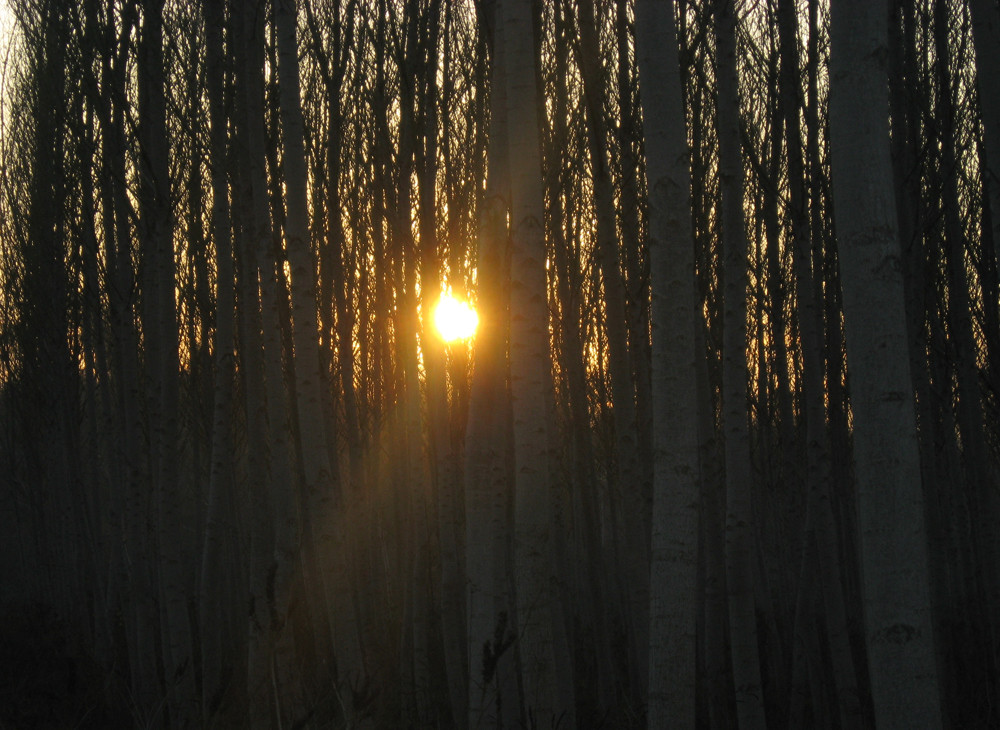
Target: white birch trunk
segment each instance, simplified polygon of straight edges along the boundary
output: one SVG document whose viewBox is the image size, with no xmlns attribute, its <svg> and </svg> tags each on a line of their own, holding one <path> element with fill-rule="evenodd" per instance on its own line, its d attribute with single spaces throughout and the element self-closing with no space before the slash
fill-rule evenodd
<svg viewBox="0 0 1000 730">
<path fill-rule="evenodd" d="M 486 197 L 481 207 L 478 238 L 478 310 L 481 321 L 476 334 L 466 445 L 465 489 L 468 668 L 468 729 L 503 727 L 503 708 L 516 705 L 516 688 L 505 684 L 504 671 L 513 652 L 504 644 L 510 637 L 510 597 L 507 590 L 507 551 L 509 488 L 507 454 L 508 403 L 505 310 L 503 287 L 508 275 L 507 262 L 509 190 L 504 49 L 501 26 L 494 5 L 483 9 L 479 21 L 487 34 L 493 26 L 493 51 L 490 90 L 490 119 Z"/>
<path fill-rule="evenodd" d="M 690 201 L 690 171 L 673 2 L 669 0 L 640 0 L 636 7 L 636 54 L 639 67 L 650 211 L 649 233 L 652 307 L 653 495 L 650 595 L 648 723 L 650 727 L 695 727 L 698 505 L 699 475 L 697 433 L 696 309 L 694 258 Z"/>
<path fill-rule="evenodd" d="M 507 114 L 508 128 L 518 133 L 509 137 L 509 157 L 511 180 L 511 323 L 510 346 L 515 472 L 515 545 L 514 549 L 518 647 L 520 654 L 525 719 L 545 728 L 557 719 L 569 727 L 574 726 L 572 688 L 560 687 L 560 679 L 565 677 L 570 658 L 557 656 L 554 621 L 560 620 L 555 571 L 546 400 L 550 382 L 548 309 L 546 287 L 543 196 L 537 111 L 537 97 L 531 5 L 530 0 L 503 0 L 502 9 L 506 67 Z"/>
<path fill-rule="evenodd" d="M 889 147 L 887 61 L 887 10 L 885 2 L 862 0 L 836 0 L 832 6 L 830 119 L 832 164 L 854 431 L 854 448 L 861 544 L 865 629 L 876 721 L 879 728 L 940 728 L 942 722 L 931 616 L 925 520 L 915 416 L 907 350 L 903 287 Z"/>
<path fill-rule="evenodd" d="M 506 364 L 501 285 L 505 274 L 506 222 L 506 200 L 494 193 L 487 198 L 481 216 L 480 232 L 478 308 L 480 319 L 475 348 L 475 367 L 470 398 L 469 422 L 466 440 L 466 468 L 465 479 L 468 666 L 468 728 L 498 727 L 501 707 L 512 707 L 513 687 L 502 687 L 500 669 L 501 650 L 509 657 L 511 652 L 502 648 L 509 632 L 497 638 L 497 630 L 510 615 L 510 598 L 506 589 L 506 555 L 509 491 L 507 453 Z"/>
</svg>

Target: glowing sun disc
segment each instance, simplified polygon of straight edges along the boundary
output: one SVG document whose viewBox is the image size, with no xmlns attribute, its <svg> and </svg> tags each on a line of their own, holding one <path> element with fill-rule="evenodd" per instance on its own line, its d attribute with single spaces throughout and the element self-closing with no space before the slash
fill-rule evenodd
<svg viewBox="0 0 1000 730">
<path fill-rule="evenodd" d="M 474 333 L 478 324 L 478 316 L 473 308 L 466 302 L 457 299 L 445 292 L 441 297 L 434 311 L 434 323 L 441 337 L 446 341 L 452 341 L 471 337 Z"/>
</svg>

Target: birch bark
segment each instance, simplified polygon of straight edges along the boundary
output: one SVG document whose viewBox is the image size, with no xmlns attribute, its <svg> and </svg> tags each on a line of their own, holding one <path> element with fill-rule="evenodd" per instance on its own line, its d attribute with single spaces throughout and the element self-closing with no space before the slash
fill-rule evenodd
<svg viewBox="0 0 1000 730">
<path fill-rule="evenodd" d="M 507 122 L 518 134 L 509 136 L 509 159 L 511 179 L 511 318 L 510 349 L 515 471 L 515 587 L 517 607 L 517 631 L 523 690 L 524 721 L 546 726 L 560 718 L 569 726 L 574 726 L 572 688 L 559 686 L 570 658 L 557 656 L 554 621 L 561 617 L 555 585 L 552 495 L 548 453 L 549 431 L 546 398 L 550 386 L 549 326 L 546 287 L 543 194 L 537 111 L 535 61 L 530 0 L 502 0 L 504 50 L 506 59 Z"/>
<path fill-rule="evenodd" d="M 699 475 L 697 429 L 692 427 L 698 420 L 695 330 L 696 323 L 694 253 L 690 200 L 690 170 L 673 1 L 640 0 L 636 7 L 636 52 L 640 77 L 650 211 L 649 234 L 652 308 L 653 498 L 650 593 L 648 726 L 694 728 L 696 687 L 697 549 Z"/>
<path fill-rule="evenodd" d="M 830 138 L 846 340 L 854 426 L 854 452 L 860 525 L 865 629 L 876 721 L 879 728 L 940 727 L 942 722 L 931 618 L 926 536 L 915 414 L 907 350 L 904 299 L 888 133 L 887 4 L 865 0 L 836 0 L 832 5 L 830 104 Z"/>
</svg>

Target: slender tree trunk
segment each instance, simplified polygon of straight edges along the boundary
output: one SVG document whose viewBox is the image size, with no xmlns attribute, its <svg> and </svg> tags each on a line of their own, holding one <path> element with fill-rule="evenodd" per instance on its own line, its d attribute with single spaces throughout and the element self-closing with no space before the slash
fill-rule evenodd
<svg viewBox="0 0 1000 730">
<path fill-rule="evenodd" d="M 104 328 L 104 309 L 100 295 L 101 281 L 98 258 L 101 254 L 97 220 L 88 216 L 76 234 L 81 238 L 81 338 L 84 351 L 84 389 L 86 426 L 81 425 L 80 450 L 90 455 L 81 461 L 81 490 L 84 509 L 80 511 L 87 527 L 89 547 L 87 553 L 89 576 L 84 581 L 92 586 L 90 604 L 94 651 L 99 660 L 109 665 L 115 661 L 112 622 L 116 622 L 114 605 L 119 601 L 117 583 L 119 576 L 115 563 L 113 529 L 120 519 L 118 495 L 101 473 L 101 463 L 107 463 L 106 442 L 100 436 L 112 412 L 110 390 L 108 380 L 109 366 Z M 80 126 L 80 153 L 83 159 L 95 159 L 94 111 L 89 106 L 76 111 Z M 93 175 L 84 175 L 80 181 L 81 208 L 85 211 L 97 211 Z M 82 97 L 77 101 L 83 107 Z"/>
<path fill-rule="evenodd" d="M 866 634 L 876 720 L 879 728 L 940 727 L 942 722 L 931 616 L 924 510 L 914 408 L 906 343 L 906 325 L 888 135 L 887 10 L 884 2 L 838 0 L 833 4 L 830 113 L 832 160 L 846 333 L 854 418 L 854 459 L 857 479 Z"/>
<path fill-rule="evenodd" d="M 237 71 L 242 69 L 246 82 L 237 99 L 237 119 L 246 120 L 236 155 L 245 180 L 243 228 L 250 244 L 248 262 L 254 264 L 243 276 L 248 280 L 250 300 L 260 299 L 259 341 L 256 320 L 249 323 L 254 330 L 252 340 L 262 344 L 262 371 L 264 391 L 258 397 L 265 406 L 267 439 L 265 492 L 254 506 L 267 512 L 254 516 L 250 585 L 251 589 L 249 674 L 250 718 L 255 727 L 267 727 L 276 715 L 282 718 L 282 711 L 296 713 L 300 702 L 298 684 L 289 678 L 291 634 L 288 614 L 292 577 L 299 563 L 300 529 L 293 455 L 291 411 L 283 370 L 282 305 L 277 278 L 272 223 L 267 204 L 267 184 L 264 149 L 265 131 L 264 108 L 264 20 L 261 4 L 247 3 L 243 8 L 243 23 L 234 17 L 234 25 L 241 25 L 242 51 L 238 41 L 233 43 Z"/>
<path fill-rule="evenodd" d="M 652 301 L 653 501 L 650 595 L 648 726 L 695 727 L 696 675 L 697 557 L 699 471 L 697 434 L 698 404 L 694 251 L 690 199 L 690 172 L 673 3 L 642 0 L 637 6 L 637 58 L 640 76 L 650 210 L 650 257 Z"/>
<path fill-rule="evenodd" d="M 141 447 L 140 436 L 145 427 L 141 418 L 141 394 L 139 368 L 139 339 L 135 320 L 132 212 L 127 193 L 125 122 L 127 111 L 124 105 L 127 69 L 125 37 L 135 26 L 137 7 L 133 4 L 124 8 L 121 19 L 122 35 L 115 47 L 114 62 L 109 58 L 102 69 L 107 91 L 102 97 L 111 132 L 104 140 L 105 161 L 111 183 L 106 187 L 105 210 L 114 211 L 111 221 L 113 246 L 107 262 L 112 283 L 109 299 L 113 332 L 115 373 L 118 384 L 118 407 L 124 433 L 118 455 L 124 466 L 124 538 L 126 557 L 129 662 L 133 690 L 141 712 L 152 714 L 162 695 L 156 668 L 157 657 L 156 640 L 152 633 L 156 625 L 153 589 L 153 578 L 147 486 L 150 482 L 150 463 L 147 450 Z M 109 19 L 108 35 L 114 33 Z"/>
<path fill-rule="evenodd" d="M 640 154 L 641 121 L 636 111 L 638 78 L 633 76 L 630 58 L 631 25 L 628 20 L 628 0 L 616 0 L 616 44 L 619 56 L 617 71 L 620 114 L 621 119 L 616 133 L 619 150 L 619 164 L 621 171 L 619 214 L 626 284 L 626 321 L 628 326 L 629 344 L 635 381 L 638 461 L 642 480 L 643 498 L 648 507 L 652 499 L 652 418 L 650 335 L 650 298 L 647 223 L 648 216 L 640 199 L 640 178 L 643 166 Z M 650 528 L 649 516 L 643 519 L 643 532 L 648 535 Z"/>
<path fill-rule="evenodd" d="M 139 70 L 140 104 L 140 144 L 143 162 L 142 189 L 140 197 L 140 244 L 145 270 L 143 319 L 147 374 L 150 385 L 151 443 L 157 501 L 160 596 L 160 609 L 164 619 L 164 671 L 169 693 L 170 723 L 180 728 L 195 724 L 197 690 L 194 677 L 193 634 L 188 603 L 194 601 L 193 575 L 186 567 L 194 562 L 194 530 L 183 513 L 183 498 L 178 471 L 179 345 L 175 292 L 176 278 L 173 242 L 173 224 L 170 198 L 169 147 L 166 124 L 166 104 L 163 56 L 163 0 L 144 0 Z"/>
<path fill-rule="evenodd" d="M 766 727 L 757 634 L 754 586 L 754 564 L 756 557 L 751 498 L 752 475 L 747 417 L 746 299 L 747 289 L 747 247 L 743 209 L 744 179 L 739 127 L 739 105 L 736 48 L 737 9 L 734 0 L 721 0 L 717 3 L 715 20 L 718 88 L 719 168 L 722 203 L 722 241 L 724 262 L 723 385 L 726 479 L 726 559 L 732 660 L 740 730 Z"/>
<path fill-rule="evenodd" d="M 509 209 L 510 182 L 507 161 L 507 138 L 504 45 L 495 2 L 480 8 L 480 31 L 492 39 L 492 69 L 490 87 L 490 120 L 486 196 L 481 206 L 478 245 L 478 310 L 480 321 L 476 337 L 466 445 L 465 489 L 468 662 L 468 730 L 491 727 L 500 728 L 505 725 L 504 707 L 517 707 L 516 687 L 509 682 L 510 644 L 513 640 L 512 607 L 507 585 L 507 535 L 509 531 L 508 427 L 507 336 L 504 290 L 509 274 L 507 213 Z"/>
<path fill-rule="evenodd" d="M 572 687 L 560 686 L 570 659 L 557 655 L 554 621 L 560 619 L 554 561 L 552 490 L 550 480 L 546 394 L 550 387 L 548 312 L 546 291 L 543 201 L 536 95 L 531 7 L 529 0 L 502 0 L 503 11 L 508 125 L 520 133 L 509 137 L 511 188 L 512 259 L 510 348 L 515 470 L 515 541 L 514 550 L 518 645 L 522 678 L 524 719 L 545 727 L 555 720 L 574 726 Z"/>
<path fill-rule="evenodd" d="M 75 519 L 82 505 L 73 496 L 79 485 L 77 447 L 79 436 L 79 405 L 78 367 L 70 340 L 72 294 L 76 287 L 67 260 L 69 177 L 66 173 L 68 117 L 76 112 L 63 109 L 67 80 L 66 62 L 69 25 L 54 6 L 40 6 L 29 15 L 22 12 L 21 28 L 28 36 L 24 77 L 36 86 L 27 98 L 28 120 L 20 151 L 28 156 L 23 190 L 28 194 L 20 215 L 23 233 L 19 284 L 9 297 L 20 306 L 20 351 L 17 356 L 20 371 L 17 380 L 23 398 L 19 414 L 21 438 L 35 447 L 25 449 L 26 476 L 34 488 L 29 502 L 38 510 L 40 525 L 35 528 L 46 535 L 36 547 L 40 577 L 37 596 L 73 630 L 83 630 L 76 618 L 82 614 L 76 604 L 80 591 Z M 8 380 L 3 390 L 13 391 Z M 4 299 L 9 296 L 4 282 Z"/>
<path fill-rule="evenodd" d="M 403 718 L 428 725 L 433 723 L 435 714 L 431 635 L 431 615 L 435 584 L 432 574 L 432 538 L 430 478 L 423 438 L 422 398 L 419 372 L 418 337 L 420 331 L 417 274 L 419 253 L 413 231 L 413 215 L 419 201 L 420 189 L 414 202 L 413 179 L 418 155 L 419 133 L 416 104 L 417 92 L 416 86 L 423 47 L 421 33 L 421 8 L 415 1 L 405 3 L 402 20 L 405 48 L 402 64 L 403 73 L 412 81 L 400 89 L 400 114 L 397 152 L 398 178 L 393 236 L 395 252 L 393 275 L 399 291 L 397 350 L 398 371 L 400 375 L 402 421 L 404 433 L 398 447 L 404 454 L 408 483 L 401 503 L 411 517 L 402 538 L 408 554 L 403 563 L 405 569 L 406 614 L 403 621 L 404 642 L 402 657 L 407 705 L 403 705 Z"/>
<path fill-rule="evenodd" d="M 224 93 L 223 41 L 224 9 L 222 0 L 204 0 L 202 9 L 206 28 L 206 70 L 209 101 L 212 200 L 211 221 L 217 279 L 216 297 L 215 372 L 210 476 L 202 562 L 199 611 L 202 660 L 202 723 L 208 725 L 219 708 L 228 687 L 235 679 L 232 672 L 236 658 L 227 642 L 235 616 L 226 611 L 226 590 L 232 588 L 225 578 L 225 572 L 237 567 L 226 562 L 231 557 L 229 539 L 234 530 L 233 509 L 233 469 L 236 459 L 233 437 L 233 389 L 235 346 L 235 280 L 233 259 L 228 176 L 228 140 Z"/>
</svg>

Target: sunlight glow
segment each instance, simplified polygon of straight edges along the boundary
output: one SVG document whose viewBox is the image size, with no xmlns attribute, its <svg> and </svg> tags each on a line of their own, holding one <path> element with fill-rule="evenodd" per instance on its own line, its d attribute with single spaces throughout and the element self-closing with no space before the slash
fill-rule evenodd
<svg viewBox="0 0 1000 730">
<path fill-rule="evenodd" d="M 474 309 L 466 302 L 455 298 L 450 293 L 446 292 L 441 297 L 434 310 L 434 323 L 441 337 L 448 342 L 471 337 L 474 333 L 478 324 L 478 316 Z"/>
</svg>

